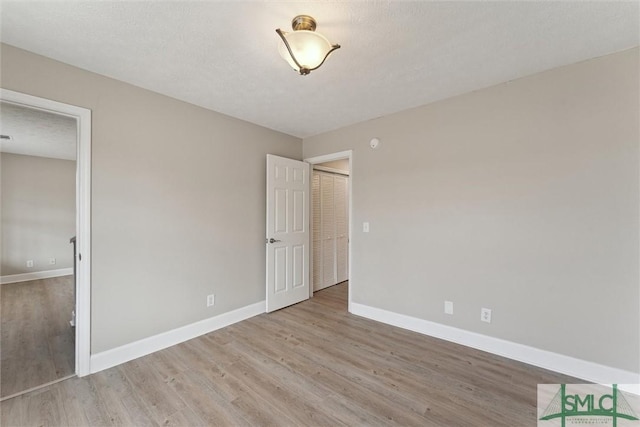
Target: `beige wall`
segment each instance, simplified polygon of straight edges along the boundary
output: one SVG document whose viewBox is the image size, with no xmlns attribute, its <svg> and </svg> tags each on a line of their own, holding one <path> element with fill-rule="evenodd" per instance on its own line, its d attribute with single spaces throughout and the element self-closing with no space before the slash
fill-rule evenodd
<svg viewBox="0 0 640 427">
<path fill-rule="evenodd" d="M 75 161 L 12 154 L 0 153 L 0 178 L 1 192 L 0 209 L 2 244 L 2 260 L 0 266 L 0 274 L 4 276 L 8 275 L 66 268 L 73 268 L 73 249 L 68 240 L 75 235 Z M 34 268 L 26 268 L 26 260 L 34 260 Z M 56 265 L 49 265 L 49 258 L 56 258 Z"/>
<path fill-rule="evenodd" d="M 355 302 L 468 330 L 638 373 L 640 364 L 639 224 L 639 50 L 635 49 L 572 65 L 303 140 L 305 158 L 351 149 L 354 153 L 352 175 L 354 230 L 352 237 L 352 295 Z M 493 308 L 493 323 L 479 322 L 481 307 Z M 443 315 L 443 300 L 454 301 L 454 316 Z M 382 140 L 380 148 L 372 151 L 367 144 L 373 136 Z M 363 220 L 370 222 L 370 234 L 361 233 Z"/>
<path fill-rule="evenodd" d="M 1 84 L 4 88 L 92 109 L 92 353 L 100 352 L 263 300 L 265 296 L 265 167 L 267 153 L 300 159 L 302 152 L 300 139 L 286 135 L 32 54 L 6 45 L 2 45 Z M 206 294 L 215 293 L 216 307 L 206 308 Z"/>
</svg>

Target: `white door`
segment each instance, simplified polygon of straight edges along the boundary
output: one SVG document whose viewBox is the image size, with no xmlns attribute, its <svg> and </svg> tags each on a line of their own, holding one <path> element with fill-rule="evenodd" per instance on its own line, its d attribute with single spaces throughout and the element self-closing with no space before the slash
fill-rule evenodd
<svg viewBox="0 0 640 427">
<path fill-rule="evenodd" d="M 267 154 L 266 237 L 266 311 L 271 312 L 309 298 L 309 180 L 309 165 L 303 162 Z"/>
</svg>

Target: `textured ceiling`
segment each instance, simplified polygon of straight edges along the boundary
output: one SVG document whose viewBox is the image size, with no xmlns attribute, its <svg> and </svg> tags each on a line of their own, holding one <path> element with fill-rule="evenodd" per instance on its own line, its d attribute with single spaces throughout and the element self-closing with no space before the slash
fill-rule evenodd
<svg viewBox="0 0 640 427">
<path fill-rule="evenodd" d="M 73 65 L 288 134 L 305 137 L 579 61 L 639 45 L 639 2 L 516 2 L 342 1 L 138 1 L 47 2 L 2 0 L 1 41 Z M 298 14 L 310 14 L 318 20 L 318 30 L 332 42 L 342 45 L 320 69 L 305 77 L 297 75 L 278 54 L 276 27 L 289 31 L 291 19 Z"/>
<path fill-rule="evenodd" d="M 14 105 L 9 103 L 0 102 L 0 135 L 10 135 L 13 139 L 9 141 L 0 140 L 0 152 L 63 159 L 76 160 L 76 142 L 77 136 L 76 119 L 43 111 Z"/>
</svg>

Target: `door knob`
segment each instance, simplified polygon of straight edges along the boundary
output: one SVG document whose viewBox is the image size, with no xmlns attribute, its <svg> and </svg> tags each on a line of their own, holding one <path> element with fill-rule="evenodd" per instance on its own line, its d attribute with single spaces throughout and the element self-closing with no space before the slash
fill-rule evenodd
<svg viewBox="0 0 640 427">
<path fill-rule="evenodd" d="M 281 240 L 277 240 L 273 238 L 271 238 L 267 240 L 267 243 L 270 243 L 281 242 Z"/>
</svg>

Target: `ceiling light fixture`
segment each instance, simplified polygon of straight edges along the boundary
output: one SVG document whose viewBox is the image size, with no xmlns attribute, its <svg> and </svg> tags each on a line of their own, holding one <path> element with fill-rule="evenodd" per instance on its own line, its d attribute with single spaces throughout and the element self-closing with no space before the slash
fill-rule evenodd
<svg viewBox="0 0 640 427">
<path fill-rule="evenodd" d="M 292 21 L 292 26 L 293 32 L 287 33 L 277 28 L 276 31 L 282 40 L 278 49 L 281 56 L 301 75 L 306 75 L 320 67 L 334 50 L 339 49 L 341 45 L 335 44 L 332 45 L 323 35 L 315 32 L 316 27 L 316 23 L 315 19 L 307 15 L 298 15 Z"/>
</svg>

